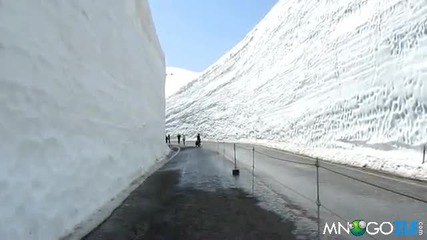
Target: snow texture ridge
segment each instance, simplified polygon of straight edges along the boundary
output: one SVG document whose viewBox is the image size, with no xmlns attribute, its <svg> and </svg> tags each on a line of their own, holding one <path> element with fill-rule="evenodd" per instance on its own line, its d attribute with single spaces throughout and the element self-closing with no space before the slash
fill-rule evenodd
<svg viewBox="0 0 427 240">
<path fill-rule="evenodd" d="M 168 132 L 180 132 L 193 135 L 200 131 L 207 138 L 219 140 L 236 140 L 261 143 L 300 153 L 329 160 L 382 170 L 410 177 L 427 179 L 427 164 L 422 165 L 421 146 L 427 143 L 427 60 L 427 6 L 424 0 L 371 0 L 342 0 L 305 2 L 294 0 L 288 1 L 282 0 L 277 3 L 266 17 L 233 49 L 205 71 L 183 91 L 167 99 L 166 127 Z"/>
<path fill-rule="evenodd" d="M 147 0 L 44 1 L 40 0 L 25 1 L 1 0 L 0 5 L 0 169 L 0 239 L 26 240 L 31 239 L 49 240 L 58 239 L 72 233 L 74 227 L 86 221 L 147 171 L 170 151 L 164 142 L 165 100 L 164 90 L 165 60 L 152 21 Z"/>
</svg>

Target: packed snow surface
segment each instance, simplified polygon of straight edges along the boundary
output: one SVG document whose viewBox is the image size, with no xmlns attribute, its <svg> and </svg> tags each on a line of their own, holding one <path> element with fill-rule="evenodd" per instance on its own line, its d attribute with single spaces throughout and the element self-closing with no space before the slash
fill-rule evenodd
<svg viewBox="0 0 427 240">
<path fill-rule="evenodd" d="M 424 0 L 369 0 L 351 0 L 313 1 L 281 0 L 269 13 L 238 45 L 207 69 L 184 90 L 168 98 L 166 126 L 168 131 L 185 133 L 189 136 L 201 132 L 204 137 L 209 139 L 251 142 L 259 143 L 333 161 L 376 169 L 414 178 L 427 179 L 427 163 L 422 165 L 422 147 L 427 141 L 427 6 Z"/>
<path fill-rule="evenodd" d="M 194 80 L 198 77 L 199 73 L 184 69 L 175 67 L 166 67 L 166 81 L 165 92 L 166 98 L 176 93 L 189 83 Z"/>
<path fill-rule="evenodd" d="M 29 1 L 1 0 L 0 5 L 0 103 L 0 240 L 55 240 L 74 232 L 74 227 L 88 220 L 110 203 L 136 179 L 140 177 L 169 152 L 164 140 L 165 102 L 164 88 L 165 68 L 164 57 L 158 41 L 146 0 L 60 1 L 33 0 Z"/>
</svg>

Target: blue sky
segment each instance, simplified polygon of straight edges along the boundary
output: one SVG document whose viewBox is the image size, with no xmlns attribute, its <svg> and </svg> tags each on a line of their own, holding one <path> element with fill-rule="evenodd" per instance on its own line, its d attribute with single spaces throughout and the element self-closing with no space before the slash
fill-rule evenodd
<svg viewBox="0 0 427 240">
<path fill-rule="evenodd" d="M 214 62 L 239 42 L 268 12 L 278 0 L 149 0 L 150 5 L 153 18 L 156 26 L 156 30 L 165 54 L 167 66 L 171 66 L 183 68 L 195 71 L 202 71 Z"/>
</svg>

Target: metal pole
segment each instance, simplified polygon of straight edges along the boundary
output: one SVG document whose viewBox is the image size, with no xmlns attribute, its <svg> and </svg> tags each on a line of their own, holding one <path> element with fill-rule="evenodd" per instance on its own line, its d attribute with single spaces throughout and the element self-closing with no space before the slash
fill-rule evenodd
<svg viewBox="0 0 427 240">
<path fill-rule="evenodd" d="M 424 165 L 425 161 L 426 147 L 426 146 L 425 144 L 423 147 L 423 162 L 422 162 Z"/>
<path fill-rule="evenodd" d="M 316 186 L 317 192 L 317 202 L 316 200 L 317 207 L 317 223 L 318 227 L 317 238 L 320 239 L 320 205 L 321 207 L 320 200 L 320 195 L 319 172 L 319 160 L 320 159 L 316 158 L 316 180 L 317 188 Z"/>
<path fill-rule="evenodd" d="M 252 153 L 253 157 L 252 172 L 252 193 L 254 193 L 254 177 L 255 161 L 255 149 L 253 145 L 252 151 L 253 155 Z"/>
<path fill-rule="evenodd" d="M 234 168 L 236 169 L 237 168 L 236 159 L 236 144 L 235 143 L 233 144 L 234 148 Z"/>
<path fill-rule="evenodd" d="M 219 142 L 216 142 L 216 152 L 219 154 L 217 155 L 221 154 L 219 152 Z"/>
<path fill-rule="evenodd" d="M 218 142 L 216 142 L 217 148 L 217 152 L 218 158 L 217 158 L 219 161 L 220 157 L 220 143 Z"/>
</svg>

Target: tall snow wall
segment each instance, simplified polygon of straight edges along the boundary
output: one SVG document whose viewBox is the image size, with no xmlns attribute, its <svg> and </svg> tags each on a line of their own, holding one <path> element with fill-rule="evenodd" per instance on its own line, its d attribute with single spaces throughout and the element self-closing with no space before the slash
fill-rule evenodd
<svg viewBox="0 0 427 240">
<path fill-rule="evenodd" d="M 46 240 L 64 238 L 75 231 L 75 227 L 87 221 L 108 206 L 136 180 L 145 174 L 151 167 L 168 153 L 164 140 L 164 91 L 165 65 L 163 53 L 160 47 L 146 0 L 72 0 L 1 0 L 0 5 L 0 213 L 0 240 L 20 240 L 37 239 Z"/>
<path fill-rule="evenodd" d="M 167 114 L 166 127 L 168 132 L 183 133 L 193 137 L 198 131 L 206 138 L 221 140 L 241 140 L 272 144 L 283 149 L 339 162 L 369 167 L 408 176 L 427 179 L 427 165 L 421 166 L 422 158 L 421 149 L 427 142 L 427 8 L 426 0 L 325 0 L 315 1 L 281 0 L 251 32 L 237 45 L 187 86 L 168 98 L 166 109 Z"/>
</svg>

